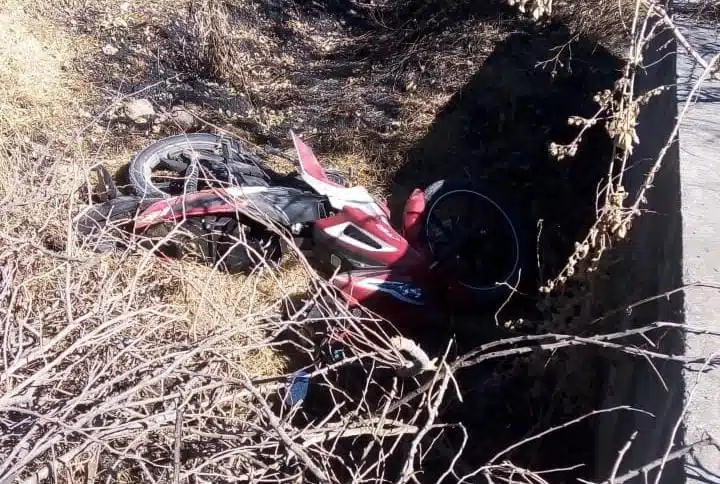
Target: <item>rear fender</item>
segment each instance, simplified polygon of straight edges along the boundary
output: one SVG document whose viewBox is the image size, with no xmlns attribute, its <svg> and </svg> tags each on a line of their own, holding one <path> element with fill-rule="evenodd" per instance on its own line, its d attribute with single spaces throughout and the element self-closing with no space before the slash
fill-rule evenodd
<svg viewBox="0 0 720 484">
<path fill-rule="evenodd" d="M 275 207 L 265 201 L 260 195 L 266 187 L 235 187 L 227 189 L 209 189 L 190 194 L 157 201 L 151 205 L 135 218 L 135 230 L 142 230 L 159 223 L 174 222 L 190 217 L 199 217 L 213 215 L 224 215 L 241 214 L 268 226 L 274 222 L 283 226 L 287 225 L 287 217 Z"/>
<path fill-rule="evenodd" d="M 411 246 L 417 249 L 421 248 L 420 240 L 422 232 L 422 220 L 426 207 L 425 194 L 423 190 L 415 189 L 411 194 L 404 207 L 402 224 L 403 228 L 403 235 Z"/>
<path fill-rule="evenodd" d="M 323 185 L 327 185 L 335 187 L 342 187 L 328 178 L 324 170 L 309 146 L 291 130 L 290 132 L 298 157 L 298 167 L 301 177 L 309 184 L 313 187 L 318 184 Z"/>
</svg>

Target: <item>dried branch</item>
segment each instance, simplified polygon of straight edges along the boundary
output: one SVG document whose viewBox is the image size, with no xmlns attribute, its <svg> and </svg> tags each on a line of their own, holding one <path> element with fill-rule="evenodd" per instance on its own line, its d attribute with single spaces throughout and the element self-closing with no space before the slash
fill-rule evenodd
<svg viewBox="0 0 720 484">
<path fill-rule="evenodd" d="M 662 457 L 654 460 L 637 469 L 628 472 L 618 477 L 616 477 L 614 481 L 609 479 L 599 484 L 622 484 L 632 480 L 640 475 L 647 476 L 649 472 L 659 467 L 665 463 L 675 460 L 682 457 L 699 448 L 710 445 L 715 445 L 714 441 L 710 437 L 685 446 Z M 581 482 L 589 483 L 589 481 L 581 480 Z"/>
<path fill-rule="evenodd" d="M 563 429 L 580 422 L 595 415 L 623 410 L 641 413 L 651 416 L 653 416 L 651 413 L 643 410 L 634 408 L 626 405 L 622 405 L 606 409 L 596 410 L 560 425 L 552 427 L 544 431 L 527 438 L 512 445 L 494 455 L 488 462 L 488 464 L 492 464 L 501 457 L 507 454 L 511 451 L 525 444 L 543 437 L 553 432 Z"/>
<path fill-rule="evenodd" d="M 713 364 L 715 359 L 720 352 L 716 352 L 709 356 L 705 361 L 701 369 L 697 374 L 695 383 L 692 388 L 688 396 L 681 412 L 674 425 L 671 433 L 668 439 L 668 444 L 665 452 L 661 460 L 655 480 L 655 484 L 659 484 L 663 470 L 670 454 L 678 431 L 683 423 L 686 414 L 694 398 L 695 393 L 706 370 L 709 364 Z"/>
<path fill-rule="evenodd" d="M 715 79 L 720 79 L 720 74 L 716 73 L 717 67 L 712 67 L 712 61 L 708 62 L 702 56 L 690 43 L 678 28 L 668 14 L 667 10 L 661 5 L 647 0 L 643 0 L 643 4 L 661 17 L 664 23 L 670 30 L 675 38 L 690 56 L 691 55 L 699 65 L 709 72 L 709 77 Z"/>
<path fill-rule="evenodd" d="M 279 436 L 281 440 L 295 456 L 297 456 L 314 475 L 323 482 L 330 481 L 324 471 L 319 468 L 301 446 L 294 442 L 283 427 L 279 419 L 267 403 L 262 395 L 249 378 L 246 377 L 245 386 L 260 404 L 261 408 L 269 422 L 271 428 L 275 430 Z"/>
</svg>

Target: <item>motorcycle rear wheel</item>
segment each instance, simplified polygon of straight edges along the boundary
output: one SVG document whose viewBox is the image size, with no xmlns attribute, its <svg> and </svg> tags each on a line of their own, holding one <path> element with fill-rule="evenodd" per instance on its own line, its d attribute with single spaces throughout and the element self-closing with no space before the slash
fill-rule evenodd
<svg viewBox="0 0 720 484">
<path fill-rule="evenodd" d="M 164 199 L 211 186 L 222 186 L 230 177 L 226 170 L 222 173 L 210 169 L 201 162 L 202 166 L 192 169 L 190 163 L 182 159 L 184 153 L 197 153 L 202 160 L 203 155 L 222 155 L 222 137 L 209 133 L 193 133 L 167 137 L 153 143 L 138 153 L 129 164 L 128 177 L 136 195 L 144 199 Z M 254 173 L 257 169 L 252 163 L 242 163 L 240 160 L 253 158 L 259 164 L 263 162 L 250 153 L 241 153 L 236 145 L 230 145 L 232 160 L 230 170 L 235 177 L 242 172 Z M 267 185 L 261 176 L 247 173 L 243 175 L 245 185 Z M 196 179 L 192 190 L 188 190 L 187 178 L 192 173 Z"/>
</svg>

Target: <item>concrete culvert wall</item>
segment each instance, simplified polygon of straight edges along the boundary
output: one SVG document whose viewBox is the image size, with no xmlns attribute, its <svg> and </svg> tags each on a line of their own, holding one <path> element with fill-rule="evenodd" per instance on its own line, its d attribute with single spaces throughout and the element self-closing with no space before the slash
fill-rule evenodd
<svg viewBox="0 0 720 484">
<path fill-rule="evenodd" d="M 630 302 L 661 296 L 640 306 L 623 311 L 619 323 L 622 328 L 638 327 L 658 321 L 671 321 L 697 327 L 717 330 L 720 326 L 715 308 L 719 299 L 713 283 L 718 274 L 720 222 L 717 215 L 719 177 L 714 156 L 720 146 L 718 85 L 716 81 L 706 85 L 682 121 L 678 140 L 668 151 L 649 195 L 648 211 L 635 224 L 630 242 L 622 250 L 620 259 L 624 277 L 614 277 L 607 290 L 616 297 L 620 308 Z M 628 405 L 653 415 L 636 412 L 607 414 L 597 424 L 597 457 L 598 481 L 608 479 L 623 447 L 630 444 L 617 469 L 618 477 L 638 468 L 641 472 L 624 482 L 655 482 L 661 468 L 660 483 L 720 483 L 720 451 L 711 444 L 696 450 L 684 457 L 673 459 L 673 453 L 709 436 L 720 437 L 720 369 L 700 364 L 685 369 L 676 362 L 626 358 L 612 366 L 607 374 L 605 407 Z M 655 38 L 648 49 L 647 68 L 639 78 L 636 87 L 640 93 L 661 86 L 672 86 L 641 111 L 638 130 L 640 140 L 628 178 L 631 194 L 639 188 L 670 136 L 691 89 L 702 69 L 669 31 Z M 710 355 L 720 350 L 720 338 L 671 331 L 656 332 L 652 337 L 658 352 L 677 355 Z M 720 47 L 714 30 L 680 14 L 675 22 L 694 47 L 707 58 L 720 51 Z M 688 4 L 676 2 L 675 8 L 680 10 Z M 643 466 L 654 468 L 644 473 Z M 679 291 L 683 285 L 695 285 Z"/>
</svg>

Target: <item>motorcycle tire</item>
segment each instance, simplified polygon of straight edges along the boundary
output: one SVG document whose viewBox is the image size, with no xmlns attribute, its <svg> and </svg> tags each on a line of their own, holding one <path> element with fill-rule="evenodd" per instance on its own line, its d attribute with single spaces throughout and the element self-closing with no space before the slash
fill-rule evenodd
<svg viewBox="0 0 720 484">
<path fill-rule="evenodd" d="M 121 238 L 119 231 L 125 233 L 132 229 L 134 217 L 152 202 L 129 196 L 121 196 L 103 203 L 89 206 L 80 212 L 74 219 L 74 227 L 76 232 L 83 244 L 88 245 L 92 244 L 94 250 L 98 252 L 107 252 L 113 249 Z"/>
<path fill-rule="evenodd" d="M 463 244 L 462 255 L 467 256 L 469 251 L 474 253 L 470 256 L 462 258 L 458 248 L 457 263 L 452 275 L 460 286 L 476 295 L 494 296 L 508 293 L 508 286 L 516 285 L 520 268 L 521 246 L 517 225 L 506 206 L 501 206 L 496 195 L 490 195 L 487 189 L 469 181 L 440 180 L 425 188 L 425 211 L 422 221 L 422 238 L 433 256 L 438 257 L 442 243 L 450 244 L 453 237 L 453 230 L 476 226 L 479 234 Z M 440 212 L 442 208 L 458 217 L 454 228 Z M 469 218 L 460 222 L 460 214 L 464 209 Z M 485 216 L 483 220 L 478 221 L 478 216 Z M 453 201 L 457 207 L 453 208 Z M 487 219 L 487 226 L 483 225 Z"/>
<path fill-rule="evenodd" d="M 129 164 L 128 177 L 136 195 L 143 199 L 163 199 L 170 198 L 178 194 L 171 193 L 158 186 L 152 179 L 154 169 L 165 169 L 179 173 L 187 167 L 181 162 L 170 159 L 170 156 L 177 155 L 187 150 L 215 152 L 221 145 L 222 137 L 208 133 L 193 133 L 172 136 L 164 138 L 153 143 L 138 153 Z M 235 176 L 244 170 L 252 174 L 243 176 L 251 179 L 251 184 L 263 184 L 264 182 L 258 170 L 254 165 L 232 162 L 230 168 Z M 240 153 L 236 147 L 231 147 L 233 158 L 237 157 L 241 159 L 250 155 Z M 215 175 L 218 179 L 227 178 L 227 173 Z M 179 183 L 179 186 L 187 188 L 188 184 L 186 180 Z M 190 181 L 190 185 L 197 188 L 197 179 Z"/>
</svg>

